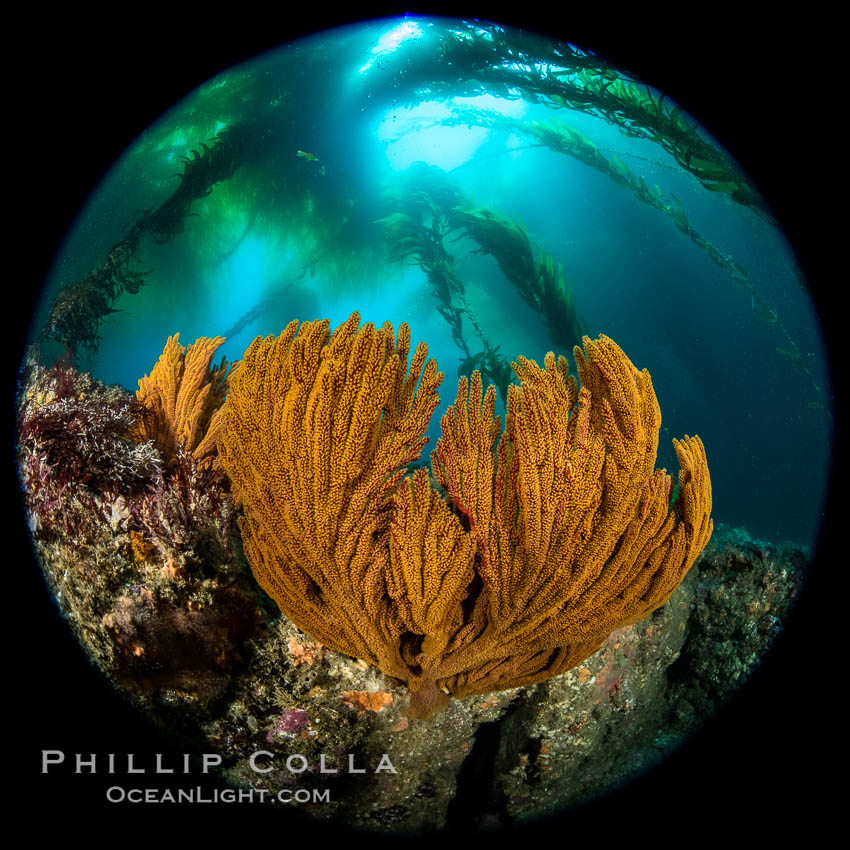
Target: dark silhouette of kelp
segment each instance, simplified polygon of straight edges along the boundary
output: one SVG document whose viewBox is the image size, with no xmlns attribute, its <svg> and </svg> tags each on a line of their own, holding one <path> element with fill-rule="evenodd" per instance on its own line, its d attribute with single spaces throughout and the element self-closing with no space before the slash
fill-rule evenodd
<svg viewBox="0 0 850 850">
<path fill-rule="evenodd" d="M 463 354 L 460 362 L 459 375 L 477 367 L 499 390 L 502 399 L 506 400 L 511 374 L 508 361 L 489 340 L 467 300 L 463 283 L 457 275 L 454 258 L 445 247 L 444 241 L 456 228 L 457 224 L 453 217 L 456 208 L 467 201 L 459 186 L 437 167 L 416 163 L 406 172 L 401 181 L 387 191 L 387 200 L 396 210 L 380 220 L 387 243 L 389 260 L 396 262 L 411 260 L 422 269 L 428 280 L 437 303 L 437 309 L 450 327 L 453 341 Z M 463 321 L 465 316 L 483 345 L 483 351 L 473 355 L 464 334 Z"/>
<path fill-rule="evenodd" d="M 602 59 L 579 48 L 530 33 L 478 21 L 452 23 L 436 31 L 440 40 L 436 58 L 421 50 L 404 55 L 405 71 L 401 79 L 410 85 L 406 96 L 393 75 L 393 99 L 426 100 L 488 95 L 543 104 L 551 108 L 566 108 L 599 117 L 630 137 L 647 139 L 661 146 L 708 190 L 723 193 L 738 203 L 766 216 L 770 215 L 764 200 L 729 156 L 702 133 L 698 124 L 679 106 L 666 99 L 665 95 L 631 78 Z"/>
<path fill-rule="evenodd" d="M 548 254 L 538 251 L 539 259 L 535 257 L 535 251 L 527 232 L 520 222 L 506 218 L 484 208 L 461 208 L 454 211 L 454 220 L 463 226 L 467 235 L 480 245 L 475 253 L 492 255 L 506 278 L 516 289 L 527 305 L 540 315 L 553 345 L 559 350 L 570 350 L 580 343 L 587 330 L 576 312 L 574 294 L 566 285 L 562 266 Z"/>
<path fill-rule="evenodd" d="M 113 245 L 104 260 L 95 266 L 80 280 L 64 287 L 57 294 L 38 342 L 54 340 L 62 344 L 72 359 L 81 348 L 93 354 L 99 346 L 99 325 L 106 316 L 115 312 L 114 303 L 124 291 L 135 295 L 144 284 L 146 273 L 133 268 L 142 239 L 147 233 L 158 244 L 165 244 L 183 231 L 186 219 L 195 201 L 210 194 L 216 184 L 231 177 L 244 161 L 251 136 L 250 129 L 242 124 L 221 131 L 209 145 L 200 142 L 200 151 L 192 150 L 189 157 L 183 157 L 184 165 L 179 186 L 164 202 L 154 209 L 144 211 L 122 239 Z"/>
<path fill-rule="evenodd" d="M 465 235 L 479 245 L 474 253 L 491 255 L 508 281 L 514 286 L 527 305 L 540 315 L 554 348 L 563 351 L 580 344 L 586 329 L 575 308 L 574 294 L 565 284 L 562 266 L 549 255 L 534 247 L 527 232 L 520 222 L 508 219 L 490 210 L 473 207 L 459 185 L 439 168 L 416 162 L 386 194 L 396 211 L 379 220 L 388 243 L 388 255 L 392 261 L 412 260 L 424 270 L 438 304 L 437 308 L 450 326 L 453 340 L 463 353 L 458 374 L 470 374 L 476 367 L 497 387 L 503 400 L 507 399 L 507 388 L 513 377 L 509 362 L 487 338 L 465 296 L 464 285 L 457 275 L 453 258 L 443 242 L 450 236 L 456 240 Z M 485 348 L 473 355 L 463 333 L 463 317 L 470 322 Z"/>
<path fill-rule="evenodd" d="M 546 147 L 555 152 L 567 155 L 603 174 L 633 195 L 640 202 L 668 216 L 678 230 L 706 255 L 712 263 L 722 269 L 748 293 L 753 313 L 762 323 L 774 325 L 784 339 L 785 344 L 775 350 L 808 376 L 818 399 L 808 405 L 813 409 L 822 409 L 832 418 L 823 399 L 824 392 L 777 312 L 761 295 L 747 270 L 731 256 L 717 247 L 695 228 L 676 194 L 665 195 L 657 185 L 650 184 L 629 169 L 616 155 L 603 153 L 593 141 L 576 129 L 561 121 L 520 120 L 494 111 L 471 107 L 455 107 L 450 115 L 438 123 L 451 126 L 458 124 L 480 126 L 512 133 L 529 138 L 531 147 Z M 505 227 L 499 237 L 489 240 L 497 249 L 509 235 L 509 228 Z M 795 279 L 802 290 L 807 292 L 806 279 L 795 269 Z"/>
</svg>

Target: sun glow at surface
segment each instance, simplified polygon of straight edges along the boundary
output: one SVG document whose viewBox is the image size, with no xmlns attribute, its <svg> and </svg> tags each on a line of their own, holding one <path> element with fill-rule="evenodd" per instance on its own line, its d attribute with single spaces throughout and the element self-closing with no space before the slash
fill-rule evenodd
<svg viewBox="0 0 850 850">
<path fill-rule="evenodd" d="M 461 124 L 448 125 L 441 123 L 452 116 L 452 107 L 475 107 L 487 109 L 512 117 L 519 117 L 527 111 L 528 105 L 521 101 L 495 97 L 491 95 L 481 95 L 473 97 L 452 98 L 450 102 L 426 101 L 414 107 L 392 108 L 376 128 L 377 139 L 386 144 L 386 156 L 393 170 L 404 170 L 414 162 L 422 161 L 449 171 L 470 160 L 476 152 L 493 134 L 489 128 Z"/>
<path fill-rule="evenodd" d="M 364 73 L 371 68 L 378 58 L 392 52 L 403 42 L 413 38 L 418 38 L 422 36 L 422 31 L 418 23 L 410 21 L 405 21 L 382 35 L 371 49 L 372 57 L 359 69 L 360 73 Z"/>
</svg>

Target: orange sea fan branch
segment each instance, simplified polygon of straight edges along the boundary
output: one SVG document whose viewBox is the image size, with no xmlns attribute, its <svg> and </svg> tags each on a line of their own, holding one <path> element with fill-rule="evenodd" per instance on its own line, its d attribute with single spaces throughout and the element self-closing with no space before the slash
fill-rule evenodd
<svg viewBox="0 0 850 850">
<path fill-rule="evenodd" d="M 222 424 L 221 410 L 228 384 L 238 365 L 229 366 L 224 358 L 218 367 L 210 366 L 214 353 L 225 341 L 223 337 L 202 337 L 186 348 L 179 344 L 179 334 L 175 334 L 167 339 L 163 352 L 149 375 L 140 379 L 137 397 L 148 408 L 148 415 L 140 419 L 132 436 L 139 442 L 153 440 L 163 456 L 171 463 L 180 447 L 190 452 L 197 461 L 210 462 L 215 453 Z"/>
</svg>

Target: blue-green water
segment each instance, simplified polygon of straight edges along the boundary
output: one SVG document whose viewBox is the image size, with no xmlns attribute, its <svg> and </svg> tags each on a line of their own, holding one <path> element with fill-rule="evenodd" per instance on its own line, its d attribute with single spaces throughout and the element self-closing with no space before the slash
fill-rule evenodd
<svg viewBox="0 0 850 850">
<path fill-rule="evenodd" d="M 436 47 L 444 23 L 399 29 L 394 21 L 342 30 L 297 44 L 213 79 L 148 130 L 122 158 L 90 200 L 57 261 L 32 335 L 38 334 L 56 288 L 80 279 L 105 256 L 139 214 L 160 204 L 177 188 L 182 159 L 225 128 L 251 123 L 256 145 L 239 169 L 193 205 L 182 232 L 162 246 L 145 237 L 133 268 L 149 273 L 139 294 L 122 294 L 101 330 L 100 349 L 78 361 L 102 380 L 135 390 L 138 378 L 151 370 L 168 335 L 178 332 L 184 345 L 203 335 L 226 334 L 259 305 L 253 320 L 229 336 L 220 353 L 237 360 L 254 335 L 277 334 L 292 319 L 328 318 L 336 325 L 357 308 L 365 321 L 411 324 L 414 341 L 424 339 L 446 376 L 430 435 L 437 437 L 440 411 L 453 399 L 461 354 L 420 267 L 388 262 L 386 239 L 378 220 L 393 210 L 386 196 L 417 160 L 442 168 L 474 205 L 520 220 L 539 249 L 563 264 L 565 278 L 591 337 L 605 332 L 652 375 L 663 418 L 658 464 L 676 469 L 670 438 L 698 432 L 706 447 L 712 477 L 715 521 L 744 526 L 755 536 L 812 544 L 820 526 L 830 452 L 829 387 L 818 318 L 800 284 L 792 252 L 772 221 L 719 192 L 710 192 L 650 139 L 628 137 L 601 117 L 531 101 L 519 92 L 489 91 L 459 83 L 454 91 L 431 84 L 464 76 L 441 65 Z M 675 226 L 672 219 L 602 173 L 575 158 L 535 144 L 508 122 L 497 128 L 445 124 L 453 109 L 471 105 L 522 123 L 561 121 L 583 134 L 607 157 L 617 156 L 628 170 L 681 202 L 694 231 L 745 269 L 760 301 Z M 444 240 L 475 317 L 489 340 L 511 360 L 520 354 L 540 360 L 552 346 L 540 316 L 527 306 L 490 256 L 473 254 L 476 244 L 454 232 Z M 777 352 L 791 338 L 803 356 L 797 365 Z M 464 325 L 471 350 L 481 349 L 468 323 Z"/>
</svg>

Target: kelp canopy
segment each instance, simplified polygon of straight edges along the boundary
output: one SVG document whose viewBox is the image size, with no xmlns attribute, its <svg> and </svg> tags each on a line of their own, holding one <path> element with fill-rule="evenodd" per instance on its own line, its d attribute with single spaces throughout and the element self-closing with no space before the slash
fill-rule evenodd
<svg viewBox="0 0 850 850">
<path fill-rule="evenodd" d="M 651 140 L 672 155 L 677 163 L 695 177 L 709 190 L 729 195 L 736 202 L 764 213 L 768 212 L 763 199 L 727 154 L 711 141 L 681 107 L 667 100 L 664 95 L 633 79 L 596 56 L 574 46 L 536 35 L 476 21 L 459 22 L 442 32 L 436 67 L 433 56 L 415 53 L 408 63 L 404 78 L 417 82 L 416 95 L 419 99 L 445 99 L 487 94 L 505 98 L 520 98 L 555 108 L 563 108 L 594 115 L 617 127 L 624 135 Z"/>
<path fill-rule="evenodd" d="M 107 254 L 79 279 L 63 281 L 39 334 L 39 341 L 56 340 L 70 356 L 98 350 L 100 322 L 113 313 L 122 294 L 136 295 L 152 271 L 143 260 L 146 236 L 158 245 L 171 242 L 184 231 L 187 218 L 201 215 L 198 202 L 239 173 L 247 199 L 235 238 L 216 252 L 219 265 L 227 261 L 262 222 L 268 227 L 280 226 L 310 250 L 268 298 L 280 297 L 288 287 L 324 266 L 338 277 L 379 262 L 381 251 L 372 222 L 380 217 L 380 200 L 357 182 L 356 169 L 333 170 L 334 146 L 348 157 L 344 138 L 323 137 L 320 141 L 291 128 L 321 125 L 320 114 L 338 96 L 303 69 L 303 55 L 276 59 L 275 73 L 253 74 L 237 68 L 199 91 L 188 113 L 193 120 L 167 124 L 158 148 L 183 161 L 170 190 L 164 186 L 157 204 L 134 214 Z M 520 120 L 457 103 L 461 99 L 484 94 L 597 117 L 629 136 L 656 143 L 703 186 L 763 215 L 767 212 L 763 201 L 737 166 L 678 105 L 591 53 L 541 36 L 484 22 L 429 22 L 421 44 L 400 43 L 390 56 L 381 54 L 382 66 L 401 70 L 369 76 L 367 97 L 358 108 L 373 117 L 389 105 L 442 101 L 455 104 L 445 124 L 458 123 L 513 131 L 601 171 L 639 200 L 668 214 L 679 229 L 749 292 L 754 314 L 776 325 L 782 337 L 775 351 L 808 374 L 820 404 L 823 391 L 792 336 L 741 264 L 694 229 L 678 197 L 665 198 L 615 157 L 606 157 L 590 139 L 561 121 Z M 572 347 L 588 329 L 577 316 L 574 296 L 557 261 L 544 254 L 532 259 L 526 234 L 497 209 L 466 213 L 467 233 L 485 240 L 503 272 L 534 310 L 545 316 L 553 345 Z M 475 321 L 473 312 L 445 295 L 449 287 L 459 299 L 462 282 L 448 283 L 445 256 L 439 273 L 433 260 L 424 269 L 455 341 L 470 364 L 481 365 L 503 391 L 509 378 L 508 359 Z M 383 233 L 390 239 L 390 257 L 409 258 L 400 248 L 402 220 L 382 217 Z M 300 77 L 316 96 L 292 98 L 287 73 Z M 461 327 L 464 315 L 481 342 L 480 354 L 470 351 Z M 526 254 L 520 265 L 492 252 L 496 244 L 513 244 L 512 257 Z M 252 322 L 269 303 L 248 309 L 239 330 Z M 147 140 L 143 155 L 155 154 Z"/>
<path fill-rule="evenodd" d="M 427 339 L 452 380 L 477 372 L 496 387 L 497 414 L 506 415 L 517 357 L 569 352 L 586 335 L 611 334 L 649 362 L 645 345 L 661 351 L 656 380 L 675 398 L 670 415 L 686 419 L 694 397 L 719 410 L 718 387 L 735 386 L 742 369 L 725 344 L 728 326 L 711 318 L 722 308 L 753 338 L 742 358 L 791 377 L 786 394 L 808 420 L 830 410 L 824 375 L 784 284 L 800 299 L 805 283 L 773 248 L 782 237 L 751 184 L 728 154 L 681 107 L 596 55 L 539 35 L 477 21 L 381 21 L 293 45 L 222 74 L 193 93 L 139 139 L 104 185 L 98 217 L 69 242 L 74 261 L 60 264 L 32 338 L 41 344 L 44 361 L 64 352 L 105 380 L 133 387 L 163 340 L 179 331 L 181 340 L 227 337 L 221 352 L 235 361 L 256 334 L 276 333 L 295 316 L 326 317 L 337 324 L 357 309 L 369 320 L 408 320 L 416 336 Z M 742 389 L 731 402 L 737 409 L 760 402 Z M 776 461 L 776 457 L 740 459 L 757 470 Z M 739 445 L 764 444 L 759 433 L 747 433 Z M 712 368 L 712 380 L 701 378 L 696 360 Z M 669 423 L 683 434 L 688 422 Z"/>
</svg>

